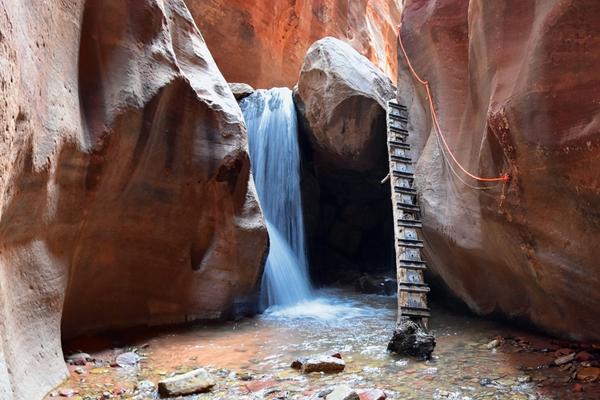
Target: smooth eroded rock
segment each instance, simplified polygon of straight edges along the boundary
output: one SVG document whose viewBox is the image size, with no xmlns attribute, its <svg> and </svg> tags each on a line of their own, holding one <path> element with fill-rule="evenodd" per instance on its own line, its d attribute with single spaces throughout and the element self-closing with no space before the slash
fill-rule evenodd
<svg viewBox="0 0 600 400">
<path fill-rule="evenodd" d="M 0 140 L 0 340 L 0 399 L 38 399 L 67 376 L 61 349 L 61 334 L 67 338 L 92 330 L 228 317 L 242 304 L 253 302 L 267 244 L 267 235 L 250 174 L 245 127 L 241 112 L 183 1 L 132 0 L 68 1 L 55 6 L 9 0 L 0 3 L 1 81 Z"/>
<path fill-rule="evenodd" d="M 575 4 L 554 0 L 541 2 L 468 0 L 433 0 L 425 8 L 420 0 L 405 1 L 401 35 L 413 65 L 422 78 L 429 81 L 438 117 L 446 139 L 455 156 L 468 171 L 481 177 L 495 177 L 508 172 L 511 176 L 509 184 L 480 183 L 461 173 L 457 165 L 453 166 L 465 184 L 455 176 L 441 156 L 439 143 L 429 113 L 429 103 L 422 85 L 415 81 L 401 56 L 399 66 L 399 98 L 409 108 L 412 149 L 419 155 L 415 177 L 423 214 L 425 251 L 430 268 L 473 310 L 480 314 L 502 313 L 508 317 L 526 319 L 550 333 L 591 340 L 600 340 L 600 319 L 596 316 L 600 305 L 600 247 L 596 244 L 600 233 L 600 119 L 596 118 L 600 102 L 600 81 L 596 78 L 600 65 L 600 53 L 593 50 L 600 47 L 600 3 L 595 0 L 581 0 Z M 477 190 L 469 186 L 492 186 L 490 190 Z"/>
<path fill-rule="evenodd" d="M 243 83 L 229 83 L 229 86 L 234 96 L 238 101 L 253 94 L 256 90 L 251 86 L 247 84 Z"/>
<path fill-rule="evenodd" d="M 197 369 L 187 373 L 171 377 L 158 382 L 158 390 L 160 395 L 164 397 L 175 397 L 208 392 L 215 386 L 215 382 L 212 376 L 204 369 Z"/>
<path fill-rule="evenodd" d="M 385 121 L 386 102 L 395 96 L 394 86 L 391 81 L 368 60 L 347 44 L 334 38 L 329 37 L 318 41 L 311 46 L 305 57 L 295 95 L 301 113 L 308 127 L 310 138 L 317 155 L 317 163 L 345 170 L 364 171 L 374 168 L 385 154 L 386 133 L 385 128 L 379 129 Z"/>
<path fill-rule="evenodd" d="M 347 277 L 349 273 L 374 272 L 391 272 L 393 267 L 393 223 L 389 184 L 380 184 L 388 172 L 386 132 L 386 102 L 396 95 L 390 80 L 368 60 L 342 41 L 328 37 L 313 44 L 306 55 L 295 94 L 301 125 L 300 137 L 306 162 L 303 168 L 303 199 L 312 275 L 316 280 L 331 283 L 339 279 L 337 272 Z"/>
</svg>

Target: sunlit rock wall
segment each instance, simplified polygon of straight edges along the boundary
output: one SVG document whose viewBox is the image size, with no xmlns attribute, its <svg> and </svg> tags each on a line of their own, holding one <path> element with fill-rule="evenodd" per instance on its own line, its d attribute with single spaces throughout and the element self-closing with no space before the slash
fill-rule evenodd
<svg viewBox="0 0 600 400">
<path fill-rule="evenodd" d="M 401 0 L 302 0 L 292 1 L 270 0 L 185 0 L 206 39 L 209 48 L 226 79 L 231 82 L 245 82 L 260 88 L 279 86 L 291 87 L 296 83 L 305 53 L 313 42 L 327 36 L 332 36 L 345 41 L 371 60 L 390 77 L 396 77 L 396 27 L 400 18 Z"/>
<path fill-rule="evenodd" d="M 437 110 L 450 147 L 467 169 L 481 176 L 496 176 L 506 172 L 512 175 L 511 183 L 486 190 L 472 189 L 458 180 L 444 163 L 432 126 L 424 90 L 410 75 L 402 56 L 399 65 L 399 93 L 401 100 L 409 105 L 412 127 L 422 135 L 413 139 L 420 153 L 417 176 L 424 216 L 427 255 L 434 272 L 475 311 L 485 315 L 495 312 L 525 319 L 550 332 L 582 339 L 600 339 L 600 248 L 596 243 L 600 237 L 600 83 L 597 73 L 600 68 L 600 3 L 594 0 L 566 1 L 410 0 L 405 3 L 401 35 L 416 69 L 431 85 Z M 469 185 L 478 185 L 475 181 L 460 174 Z"/>
<path fill-rule="evenodd" d="M 255 290 L 268 240 L 250 176 L 243 117 L 226 83 L 215 64 L 183 1 L 133 0 L 95 0 L 46 3 L 5 0 L 0 5 L 0 269 L 0 399 L 37 400 L 66 375 L 60 344 L 61 334 L 69 336 L 89 330 L 220 317 L 243 306 Z"/>
</svg>

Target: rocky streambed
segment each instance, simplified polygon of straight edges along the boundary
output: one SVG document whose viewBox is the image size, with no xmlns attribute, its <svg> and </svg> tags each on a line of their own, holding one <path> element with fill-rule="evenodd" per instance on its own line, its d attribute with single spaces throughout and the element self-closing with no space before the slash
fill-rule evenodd
<svg viewBox="0 0 600 400">
<path fill-rule="evenodd" d="M 392 399 L 600 399 L 600 347 L 557 341 L 496 322 L 458 314 L 434 303 L 432 327 L 438 342 L 434 358 L 427 362 L 419 362 L 386 353 L 386 345 L 395 322 L 396 298 L 376 295 L 360 295 L 344 291 L 322 291 L 320 300 L 285 309 L 274 309 L 260 316 L 233 322 L 176 329 L 126 333 L 98 338 L 84 338 L 65 344 L 71 374 L 69 380 L 49 394 L 47 398 L 69 397 L 79 399 L 159 399 L 158 382 L 203 368 L 208 374 L 201 373 L 200 378 L 209 381 L 204 393 L 180 397 L 184 399 L 377 399 L 386 397 Z M 346 365 L 342 371 L 334 373 L 307 372 L 290 366 L 295 360 L 329 358 L 332 354 Z"/>
</svg>

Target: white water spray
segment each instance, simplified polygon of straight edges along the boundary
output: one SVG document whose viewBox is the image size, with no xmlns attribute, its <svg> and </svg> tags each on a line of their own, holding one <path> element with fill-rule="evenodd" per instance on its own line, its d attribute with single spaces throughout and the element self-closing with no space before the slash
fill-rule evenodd
<svg viewBox="0 0 600 400">
<path fill-rule="evenodd" d="M 297 119 L 291 90 L 284 88 L 277 88 L 266 91 L 261 89 L 240 102 L 248 130 L 250 156 L 252 161 L 252 170 L 270 238 L 270 249 L 266 264 L 262 282 L 262 301 L 264 306 L 289 306 L 311 299 L 313 295 L 308 275 L 300 185 L 300 158 L 298 142 Z"/>
</svg>

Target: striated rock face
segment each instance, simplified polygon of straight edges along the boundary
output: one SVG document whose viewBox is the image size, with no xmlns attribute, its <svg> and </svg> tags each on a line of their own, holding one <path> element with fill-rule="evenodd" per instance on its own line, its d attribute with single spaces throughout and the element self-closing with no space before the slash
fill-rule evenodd
<svg viewBox="0 0 600 400">
<path fill-rule="evenodd" d="M 185 0 L 206 39 L 208 45 L 225 77 L 231 82 L 245 82 L 259 88 L 282 86 L 292 87 L 298 79 L 298 73 L 307 49 L 315 41 L 327 36 L 333 36 L 342 39 L 371 60 L 389 76 L 396 76 L 396 27 L 400 19 L 400 0 L 356 0 L 348 1 L 326 0 L 302 0 L 292 1 L 270 0 Z"/>
<path fill-rule="evenodd" d="M 413 128 L 424 135 L 413 140 L 421 152 L 416 174 L 423 208 L 428 258 L 434 271 L 473 309 L 482 314 L 500 312 L 508 316 L 525 318 L 548 331 L 583 339 L 600 339 L 600 319 L 596 318 L 600 305 L 600 249 L 596 244 L 600 231 L 600 141 L 598 113 L 600 109 L 600 82 L 597 78 L 600 56 L 596 50 L 600 44 L 600 5 L 597 1 L 493 2 L 483 0 L 419 1 L 406 1 L 401 35 L 417 70 L 431 85 L 437 110 L 450 147 L 468 170 L 483 176 L 496 176 L 504 172 L 512 174 L 511 182 L 486 191 L 471 189 L 457 179 L 444 164 L 428 113 L 424 91 L 409 75 L 404 60 L 400 59 L 399 96 L 409 106 Z M 477 183 L 461 175 L 470 185 Z"/>
<path fill-rule="evenodd" d="M 67 337 L 89 330 L 222 317 L 243 304 L 253 294 L 268 240 L 250 176 L 244 125 L 236 101 L 216 66 L 183 1 L 129 0 L 75 1 L 51 7 L 7 0 L 0 5 L 1 120 L 0 155 L 0 399 L 38 399 L 66 374 L 60 346 L 61 332 Z"/>
<path fill-rule="evenodd" d="M 311 46 L 303 64 L 295 96 L 303 124 L 302 138 L 305 143 L 305 160 L 309 160 L 304 169 L 304 203 L 308 237 L 311 243 L 312 266 L 317 277 L 328 270 L 337 271 L 350 278 L 349 271 L 363 272 L 389 269 L 393 264 L 393 236 L 389 186 L 379 183 L 388 174 L 385 119 L 385 102 L 395 96 L 395 90 L 390 80 L 369 61 L 344 42 L 333 38 L 324 38 Z M 330 276 L 322 276 L 325 281 L 329 280 Z"/>
</svg>

